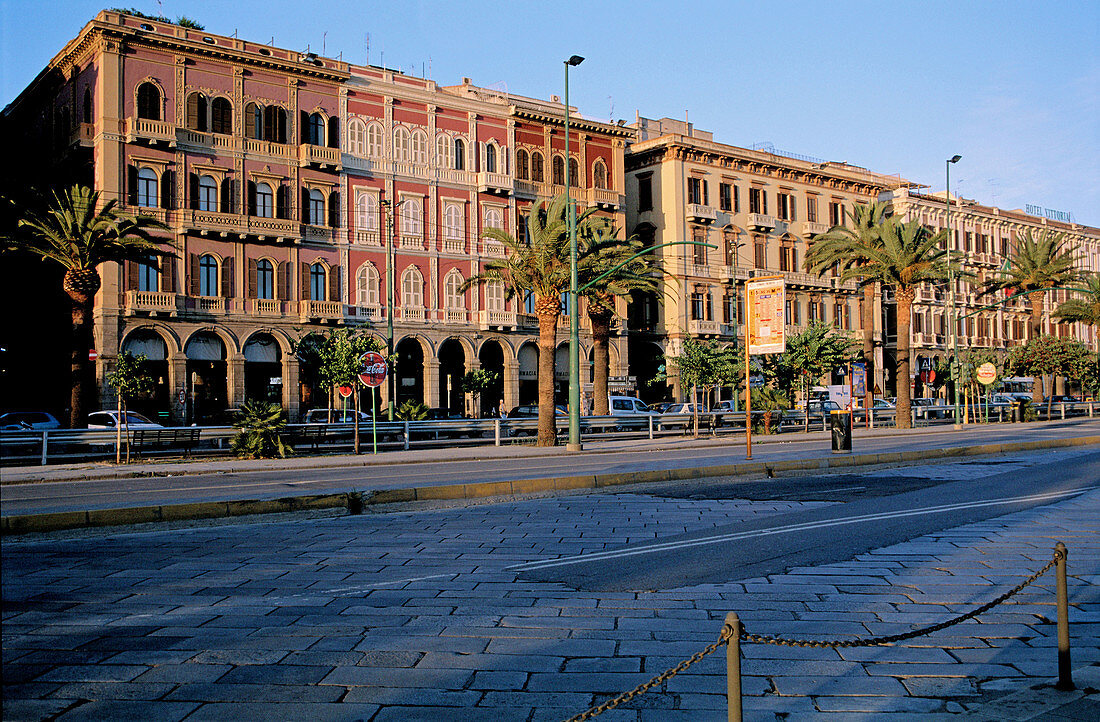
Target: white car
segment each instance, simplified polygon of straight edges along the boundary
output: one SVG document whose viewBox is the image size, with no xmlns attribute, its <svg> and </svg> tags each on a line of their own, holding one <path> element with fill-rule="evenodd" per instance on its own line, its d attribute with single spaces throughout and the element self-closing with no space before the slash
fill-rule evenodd
<svg viewBox="0 0 1100 722">
<path fill-rule="evenodd" d="M 116 429 L 120 418 L 118 411 L 106 410 L 92 413 L 88 415 L 88 429 Z M 131 429 L 153 429 L 164 428 L 163 426 L 138 413 L 127 411 L 126 416 L 126 428 Z"/>
<path fill-rule="evenodd" d="M 51 414 L 47 412 L 25 411 L 23 412 L 11 412 L 0 415 L 0 430 L 9 431 L 44 430 L 57 429 L 61 427 L 60 422 Z"/>
</svg>

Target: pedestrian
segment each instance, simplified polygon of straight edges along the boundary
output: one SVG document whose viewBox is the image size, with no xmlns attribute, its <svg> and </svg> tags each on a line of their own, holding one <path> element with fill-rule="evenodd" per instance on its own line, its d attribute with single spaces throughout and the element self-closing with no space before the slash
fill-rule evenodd
<svg viewBox="0 0 1100 722">
<path fill-rule="evenodd" d="M 498 406 L 498 418 L 505 418 L 505 406 L 503 398 L 500 398 Z"/>
</svg>

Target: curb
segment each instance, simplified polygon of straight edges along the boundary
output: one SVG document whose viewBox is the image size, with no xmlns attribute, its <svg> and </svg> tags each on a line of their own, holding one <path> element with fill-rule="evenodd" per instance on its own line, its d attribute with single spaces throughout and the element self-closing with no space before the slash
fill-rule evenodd
<svg viewBox="0 0 1100 722">
<path fill-rule="evenodd" d="M 816 459 L 798 459 L 770 462 L 748 462 L 700 467 L 683 467 L 674 469 L 541 478 L 391 489 L 364 493 L 361 498 L 362 505 L 377 505 L 404 502 L 466 500 L 583 489 L 601 489 L 627 484 L 686 480 L 723 476 L 772 475 L 776 472 L 804 471 L 913 462 L 1034 450 L 1085 446 L 1100 444 L 1100 435 L 1073 438 L 987 444 L 972 446 L 866 454 L 841 455 Z M 349 507 L 352 499 L 361 499 L 354 491 L 327 494 L 295 496 L 275 499 L 184 503 L 152 506 L 5 516 L 0 519 L 0 536 L 28 533 L 154 522 L 233 517 L 247 515 Z"/>
</svg>

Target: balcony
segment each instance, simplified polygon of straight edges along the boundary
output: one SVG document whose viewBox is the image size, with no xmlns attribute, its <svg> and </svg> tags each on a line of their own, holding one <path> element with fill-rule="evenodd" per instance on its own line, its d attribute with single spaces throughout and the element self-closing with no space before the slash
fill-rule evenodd
<svg viewBox="0 0 1100 722">
<path fill-rule="evenodd" d="M 478 312 L 478 325 L 481 330 L 487 330 L 491 328 L 498 328 L 502 329 L 513 328 L 517 325 L 517 316 L 515 312 L 503 310 L 483 310 Z"/>
<path fill-rule="evenodd" d="M 529 198 L 537 198 L 540 194 L 540 184 L 531 181 L 518 179 L 514 181 L 514 191 L 517 196 L 521 196 Z"/>
<path fill-rule="evenodd" d="M 339 149 L 302 143 L 299 147 L 299 167 L 311 166 L 332 171 L 340 171 L 342 167 L 341 162 L 341 153 Z"/>
<path fill-rule="evenodd" d="M 465 239 L 442 239 L 442 251 L 447 253 L 464 254 L 466 251 L 466 244 Z"/>
<path fill-rule="evenodd" d="M 400 237 L 398 246 L 403 249 L 408 249 L 423 250 L 424 246 L 424 239 L 422 234 L 416 233 L 405 233 L 403 232 Z"/>
<path fill-rule="evenodd" d="M 400 310 L 400 318 L 405 321 L 419 322 L 423 322 L 426 316 L 424 308 L 404 308 Z"/>
<path fill-rule="evenodd" d="M 519 313 L 516 316 L 518 328 L 525 329 L 538 329 L 539 325 L 538 318 L 535 314 Z"/>
<path fill-rule="evenodd" d="M 720 334 L 727 337 L 736 338 L 739 332 L 739 328 L 737 324 L 731 323 L 722 323 L 720 327 Z"/>
<path fill-rule="evenodd" d="M 447 324 L 467 324 L 469 315 L 467 310 L 463 309 L 446 309 L 444 313 L 444 322 Z"/>
<path fill-rule="evenodd" d="M 245 137 L 243 147 L 246 154 L 270 156 L 283 161 L 293 161 L 297 153 L 293 146 L 285 144 L 275 143 L 258 139 L 246 138 Z"/>
<path fill-rule="evenodd" d="M 224 315 L 226 312 L 226 299 L 222 297 L 212 297 L 196 297 L 192 299 L 192 310 L 199 313 L 215 315 Z"/>
<path fill-rule="evenodd" d="M 336 239 L 336 230 L 325 226 L 321 226 L 306 224 L 302 224 L 301 229 L 301 234 L 303 242 L 322 243 L 333 243 Z"/>
<path fill-rule="evenodd" d="M 382 245 L 382 241 L 381 234 L 377 231 L 365 230 L 355 230 L 351 232 L 351 242 L 359 245 L 363 245 L 379 247 Z"/>
<path fill-rule="evenodd" d="M 178 222 L 185 228 L 198 231 L 203 236 L 213 233 L 225 236 L 231 233 L 243 235 L 247 233 L 248 217 L 236 214 L 222 213 L 211 211 L 185 210 L 177 213 Z"/>
<path fill-rule="evenodd" d="M 826 224 L 822 223 L 806 221 L 801 221 L 794 224 L 794 232 L 808 239 L 820 234 L 827 232 L 829 228 Z"/>
<path fill-rule="evenodd" d="M 139 118 L 126 118 L 125 123 L 125 140 L 129 143 L 144 141 L 154 144 L 162 143 L 170 147 L 175 147 L 177 140 L 175 126 L 169 122 Z"/>
<path fill-rule="evenodd" d="M 717 217 L 717 210 L 713 207 L 703 205 L 694 203 L 689 203 L 686 207 L 686 213 L 689 220 L 700 223 L 713 223 Z"/>
<path fill-rule="evenodd" d="M 201 132 L 185 128 L 176 128 L 177 142 L 184 145 L 207 149 L 212 149 L 224 151 L 240 151 L 242 146 L 240 138 L 230 135 Z"/>
<path fill-rule="evenodd" d="M 383 316 L 383 308 L 377 305 L 348 306 L 348 316 L 370 320 L 380 320 Z"/>
<path fill-rule="evenodd" d="M 275 299 L 251 299 L 251 313 L 257 316 L 272 317 L 281 317 L 283 313 L 282 301 Z"/>
<path fill-rule="evenodd" d="M 498 258 L 505 258 L 507 251 L 506 247 L 503 243 L 494 240 L 484 239 L 483 242 L 483 255 Z"/>
<path fill-rule="evenodd" d="M 264 240 L 272 235 L 277 240 L 291 240 L 297 238 L 301 229 L 297 222 L 287 219 L 266 218 L 253 216 L 247 218 L 247 232 L 251 235 L 257 236 L 260 240 Z"/>
<path fill-rule="evenodd" d="M 720 335 L 722 325 L 720 322 L 711 320 L 689 320 L 687 323 L 688 329 L 688 333 L 693 336 L 707 337 Z"/>
<path fill-rule="evenodd" d="M 427 179 L 429 169 L 427 164 L 416 163 L 407 161 L 395 161 L 393 164 L 394 173 L 397 175 L 406 176 L 421 179 Z"/>
<path fill-rule="evenodd" d="M 769 231 L 774 229 L 776 225 L 776 220 L 774 216 L 757 213 L 749 213 L 746 217 L 746 224 L 750 229 L 760 231 Z"/>
<path fill-rule="evenodd" d="M 789 271 L 782 274 L 786 283 L 793 287 L 818 289 L 823 288 L 830 288 L 834 286 L 832 282 L 837 279 L 822 277 L 812 274 L 800 272 Z"/>
<path fill-rule="evenodd" d="M 618 210 L 622 205 L 622 197 L 617 190 L 597 188 L 590 188 L 588 191 L 588 205 L 610 210 Z"/>
<path fill-rule="evenodd" d="M 479 192 L 496 193 L 502 195 L 508 195 L 514 192 L 514 183 L 512 177 L 507 174 L 481 171 L 477 173 L 477 184 Z"/>
<path fill-rule="evenodd" d="M 465 170 L 458 170 L 446 168 L 436 168 L 436 178 L 440 182 L 457 185 L 468 186 L 473 185 L 473 173 Z"/>
<path fill-rule="evenodd" d="M 95 131 L 94 124 L 88 123 L 78 123 L 74 127 L 70 136 L 70 146 L 91 147 L 94 143 Z"/>
<path fill-rule="evenodd" d="M 126 291 L 126 311 L 129 316 L 138 313 L 151 313 L 175 316 L 177 311 L 177 294 L 168 292 Z"/>
<path fill-rule="evenodd" d="M 343 306 L 341 302 L 337 301 L 325 301 L 303 300 L 299 302 L 299 317 L 301 321 L 343 321 Z"/>
</svg>

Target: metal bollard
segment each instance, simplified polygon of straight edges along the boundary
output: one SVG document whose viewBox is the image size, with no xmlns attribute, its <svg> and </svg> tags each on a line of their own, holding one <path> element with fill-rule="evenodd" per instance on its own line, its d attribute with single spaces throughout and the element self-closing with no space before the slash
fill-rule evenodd
<svg viewBox="0 0 1100 722">
<path fill-rule="evenodd" d="M 741 626 L 738 615 L 734 612 L 729 612 L 724 623 L 734 631 L 727 644 L 727 686 L 728 718 L 729 722 L 741 722 L 742 718 L 740 643 Z"/>
<path fill-rule="evenodd" d="M 499 447 L 501 444 L 501 423 L 499 418 L 494 421 L 494 432 L 495 440 L 494 445 Z"/>
<path fill-rule="evenodd" d="M 1056 685 L 1057 689 L 1066 691 L 1075 689 L 1071 674 L 1070 642 L 1068 614 L 1068 599 L 1066 569 L 1067 559 L 1067 550 L 1063 542 L 1058 542 L 1056 546 L 1058 557 L 1056 564 L 1056 585 L 1058 664 L 1059 678 Z"/>
<path fill-rule="evenodd" d="M 408 421 L 404 421 L 404 444 L 403 446 L 404 450 L 408 450 L 410 445 L 410 425 Z"/>
<path fill-rule="evenodd" d="M 1066 418 L 1066 404 L 1067 403 L 1063 402 L 1060 404 L 1061 408 L 1061 420 L 1065 420 Z"/>
<path fill-rule="evenodd" d="M 654 418 L 652 415 L 647 417 L 648 419 L 648 439 L 653 441 L 654 437 Z"/>
<path fill-rule="evenodd" d="M 40 461 L 41 465 L 47 465 L 47 460 L 48 454 L 47 450 L 48 444 L 48 430 L 43 430 L 42 434 L 41 451 L 41 457 Z"/>
</svg>

